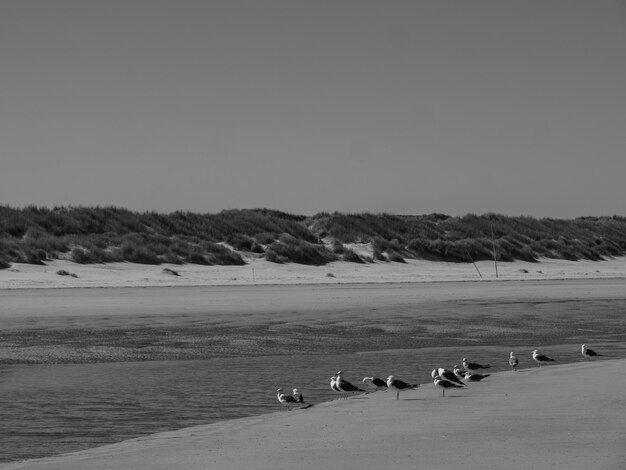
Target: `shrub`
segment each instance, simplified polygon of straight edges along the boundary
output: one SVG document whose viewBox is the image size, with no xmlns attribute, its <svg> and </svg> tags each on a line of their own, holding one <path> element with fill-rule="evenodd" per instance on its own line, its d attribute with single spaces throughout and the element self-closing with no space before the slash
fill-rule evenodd
<svg viewBox="0 0 626 470">
<path fill-rule="evenodd" d="M 402 256 L 402 255 L 395 251 L 393 251 L 389 253 L 389 260 L 393 262 L 406 263 L 405 259 Z"/>
<path fill-rule="evenodd" d="M 255 234 L 253 238 L 256 242 L 257 243 L 263 245 L 269 245 L 273 243 L 276 239 L 277 238 L 276 234 L 264 232 L 265 233 L 259 233 Z"/>
<path fill-rule="evenodd" d="M 212 263 L 203 255 L 201 253 L 193 252 L 194 253 L 190 253 L 187 259 L 187 262 L 194 264 L 203 265 L 211 265 Z"/>
<path fill-rule="evenodd" d="M 101 262 L 98 260 L 87 251 L 81 248 L 74 248 L 71 253 L 71 260 L 77 263 L 82 264 L 88 264 Z"/>
<path fill-rule="evenodd" d="M 365 263 L 365 262 L 357 253 L 350 249 L 345 249 L 343 253 L 343 260 L 348 262 L 361 263 Z"/>
<path fill-rule="evenodd" d="M 237 250 L 263 254 L 267 247 L 276 244 L 266 255 L 267 259 L 285 262 L 298 259 L 308 264 L 325 263 L 340 256 L 346 258 L 344 243 L 372 243 L 376 260 L 386 260 L 391 258 L 415 256 L 427 259 L 465 262 L 493 258 L 492 244 L 495 239 L 499 259 L 535 261 L 541 257 L 596 260 L 626 255 L 626 217 L 586 217 L 569 220 L 510 217 L 492 213 L 483 215 L 469 214 L 458 218 L 439 214 L 413 215 L 320 213 L 311 217 L 293 215 L 269 209 L 235 210 L 222 211 L 218 214 L 199 214 L 179 211 L 171 214 L 137 213 L 114 207 L 56 207 L 51 209 L 31 206 L 19 210 L 0 205 L 0 257 L 7 262 L 43 263 L 46 259 L 58 257 L 60 253 L 69 253 L 71 258 L 83 263 L 118 261 L 124 260 L 154 264 L 161 262 L 180 262 L 188 259 L 189 253 L 196 252 L 205 258 L 205 262 L 220 264 L 244 264 L 243 259 L 237 254 L 214 247 L 219 242 L 227 242 Z M 324 249 L 318 241 L 323 237 L 330 237 L 336 240 L 329 249 Z M 287 242 L 283 233 L 300 242 Z M 84 251 L 71 253 L 71 247 L 80 247 Z M 357 260 L 349 252 L 347 258 Z"/>
<path fill-rule="evenodd" d="M 334 240 L 332 246 L 332 252 L 338 255 L 343 254 L 344 254 L 346 250 L 341 242 L 337 241 L 339 240 Z"/>
<path fill-rule="evenodd" d="M 234 249 L 244 251 L 252 251 L 254 244 L 255 246 L 254 240 L 247 236 L 239 234 L 235 234 L 235 235 L 228 238 L 228 242 Z"/>
<path fill-rule="evenodd" d="M 274 262 L 294 262 L 299 264 L 312 265 L 323 265 L 338 258 L 335 255 L 324 248 L 326 247 L 311 244 L 305 241 L 299 240 L 285 234 L 280 236 L 279 241 L 271 244 L 266 253 L 266 260 Z"/>
</svg>

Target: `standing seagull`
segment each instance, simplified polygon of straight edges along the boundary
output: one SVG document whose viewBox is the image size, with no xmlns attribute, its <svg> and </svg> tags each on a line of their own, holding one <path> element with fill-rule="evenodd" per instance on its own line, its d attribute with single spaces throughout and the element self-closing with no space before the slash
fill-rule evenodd
<svg viewBox="0 0 626 470">
<path fill-rule="evenodd" d="M 364 385 L 369 388 L 378 390 L 380 389 L 384 389 L 386 390 L 388 388 L 387 384 L 383 379 L 375 377 L 365 377 L 363 380 Z"/>
<path fill-rule="evenodd" d="M 602 356 L 602 354 L 596 353 L 594 350 L 587 348 L 585 344 L 583 344 L 581 350 L 582 355 L 587 359 L 590 359 L 595 356 Z"/>
<path fill-rule="evenodd" d="M 445 397 L 445 392 L 447 389 L 462 388 L 464 387 L 454 382 L 449 381 L 442 378 L 438 375 L 436 375 L 433 382 L 434 382 L 435 386 L 436 386 L 442 389 L 442 397 Z"/>
<path fill-rule="evenodd" d="M 466 371 L 476 370 L 480 369 L 484 369 L 491 368 L 489 364 L 482 365 L 478 363 L 470 362 L 465 358 L 463 358 L 463 360 L 462 364 Z"/>
<path fill-rule="evenodd" d="M 357 392 L 363 392 L 366 391 L 356 386 L 344 379 L 343 380 L 342 371 L 338 371 L 336 378 L 336 386 L 339 390 L 345 394 L 351 394 Z"/>
<path fill-rule="evenodd" d="M 537 362 L 539 367 L 540 367 L 542 363 L 550 362 L 554 362 L 554 359 L 548 357 L 542 354 L 538 354 L 538 350 L 533 350 L 532 355 L 534 361 Z"/>
<path fill-rule="evenodd" d="M 463 382 L 461 380 L 453 371 L 448 370 L 444 368 L 440 368 L 438 369 L 437 370 L 437 375 L 442 379 L 450 381 L 458 384 L 464 387 L 467 385 Z"/>
<path fill-rule="evenodd" d="M 286 395 L 284 394 L 282 389 L 280 388 L 278 389 L 277 390 L 277 398 L 280 403 L 284 406 L 286 406 L 286 409 L 289 410 L 291 405 L 296 403 L 296 399 L 292 396 Z"/>
<path fill-rule="evenodd" d="M 515 357 L 513 352 L 510 352 L 509 364 L 515 372 L 517 370 L 518 362 L 518 360 L 516 356 Z"/>
<path fill-rule="evenodd" d="M 293 390 L 293 397 L 296 401 L 296 402 L 300 404 L 304 404 L 304 400 L 303 396 L 296 387 Z"/>
<path fill-rule="evenodd" d="M 399 379 L 397 379 L 392 375 L 390 375 L 387 380 L 387 384 L 388 388 L 397 392 L 397 401 L 399 398 L 399 393 L 404 390 L 415 389 L 419 387 L 419 384 L 412 385 L 405 382 Z"/>
</svg>

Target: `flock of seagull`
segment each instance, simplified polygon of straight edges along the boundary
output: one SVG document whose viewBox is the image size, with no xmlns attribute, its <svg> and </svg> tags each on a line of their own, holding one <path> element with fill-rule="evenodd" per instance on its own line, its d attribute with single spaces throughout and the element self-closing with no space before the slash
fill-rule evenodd
<svg viewBox="0 0 626 470">
<path fill-rule="evenodd" d="M 482 364 L 468 361 L 466 357 L 462 359 L 462 368 L 455 364 L 452 370 L 440 367 L 433 369 L 431 374 L 434 385 L 442 390 L 442 397 L 445 397 L 445 391 L 451 389 L 461 389 L 467 387 L 467 382 L 479 382 L 492 374 L 477 372 L 490 368 L 490 364 Z M 358 393 L 369 393 L 373 391 L 382 390 L 386 391 L 391 390 L 396 392 L 396 398 L 398 401 L 400 392 L 417 389 L 420 384 L 411 384 L 391 375 L 386 380 L 376 377 L 366 377 L 362 380 L 364 388 L 359 387 L 344 379 L 343 372 L 339 371 L 336 375 L 330 377 L 330 389 L 340 394 L 342 399 Z M 289 410 L 293 406 L 304 405 L 304 397 L 297 389 L 293 389 L 293 395 L 286 395 L 281 387 L 277 391 L 277 400 Z M 539 366 L 548 363 L 556 360 L 540 353 L 535 348 L 532 352 L 532 358 Z M 584 343 L 581 348 L 582 356 L 587 359 L 602 355 L 589 348 Z M 519 364 L 518 358 L 511 351 L 508 362 L 512 370 L 516 371 Z"/>
</svg>

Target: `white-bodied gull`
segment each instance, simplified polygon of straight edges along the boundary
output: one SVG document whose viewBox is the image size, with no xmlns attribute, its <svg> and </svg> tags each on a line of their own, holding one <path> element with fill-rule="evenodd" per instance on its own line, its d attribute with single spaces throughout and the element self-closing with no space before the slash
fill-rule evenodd
<svg viewBox="0 0 626 470">
<path fill-rule="evenodd" d="M 335 376 L 331 376 L 330 379 L 330 387 L 333 391 L 338 393 L 342 393 L 341 391 L 337 386 L 337 379 Z"/>
<path fill-rule="evenodd" d="M 542 354 L 538 354 L 538 350 L 533 350 L 532 354 L 533 360 L 537 363 L 539 367 L 544 363 L 550 362 L 554 362 L 554 359 Z"/>
<path fill-rule="evenodd" d="M 516 356 L 515 357 L 514 352 L 510 352 L 510 354 L 509 361 L 508 361 L 511 368 L 516 371 L 517 369 L 518 364 L 518 360 Z"/>
<path fill-rule="evenodd" d="M 402 391 L 414 389 L 418 388 L 420 384 L 413 384 L 413 385 L 396 378 L 392 375 L 390 375 L 387 380 L 387 384 L 388 388 L 397 392 L 397 401 L 399 398 L 399 393 Z"/>
</svg>

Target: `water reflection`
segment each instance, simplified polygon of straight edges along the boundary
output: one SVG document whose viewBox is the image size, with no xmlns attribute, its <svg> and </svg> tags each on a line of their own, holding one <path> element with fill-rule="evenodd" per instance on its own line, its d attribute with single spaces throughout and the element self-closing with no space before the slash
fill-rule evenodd
<svg viewBox="0 0 626 470">
<path fill-rule="evenodd" d="M 392 374 L 407 381 L 425 383 L 430 382 L 430 372 L 434 367 L 459 365 L 464 356 L 481 363 L 491 363 L 493 372 L 507 370 L 510 348 L 483 344 L 470 347 L 449 345 L 436 348 L 366 352 L 338 355 L 291 355 L 232 358 L 218 358 L 206 360 L 48 365 L 7 365 L 0 370 L 0 461 L 10 461 L 78 450 L 152 433 L 281 410 L 274 393 L 279 386 L 287 390 L 297 387 L 309 403 L 318 403 L 336 398 L 328 385 L 328 377 L 341 369 L 352 383 L 360 383 L 363 377 L 373 375 L 385 378 Z M 560 364 L 583 360 L 578 342 L 548 346 L 544 350 Z M 626 357 L 626 342 L 594 342 L 593 347 L 605 355 L 604 359 Z M 535 367 L 530 355 L 534 345 L 515 348 L 521 367 Z"/>
</svg>

